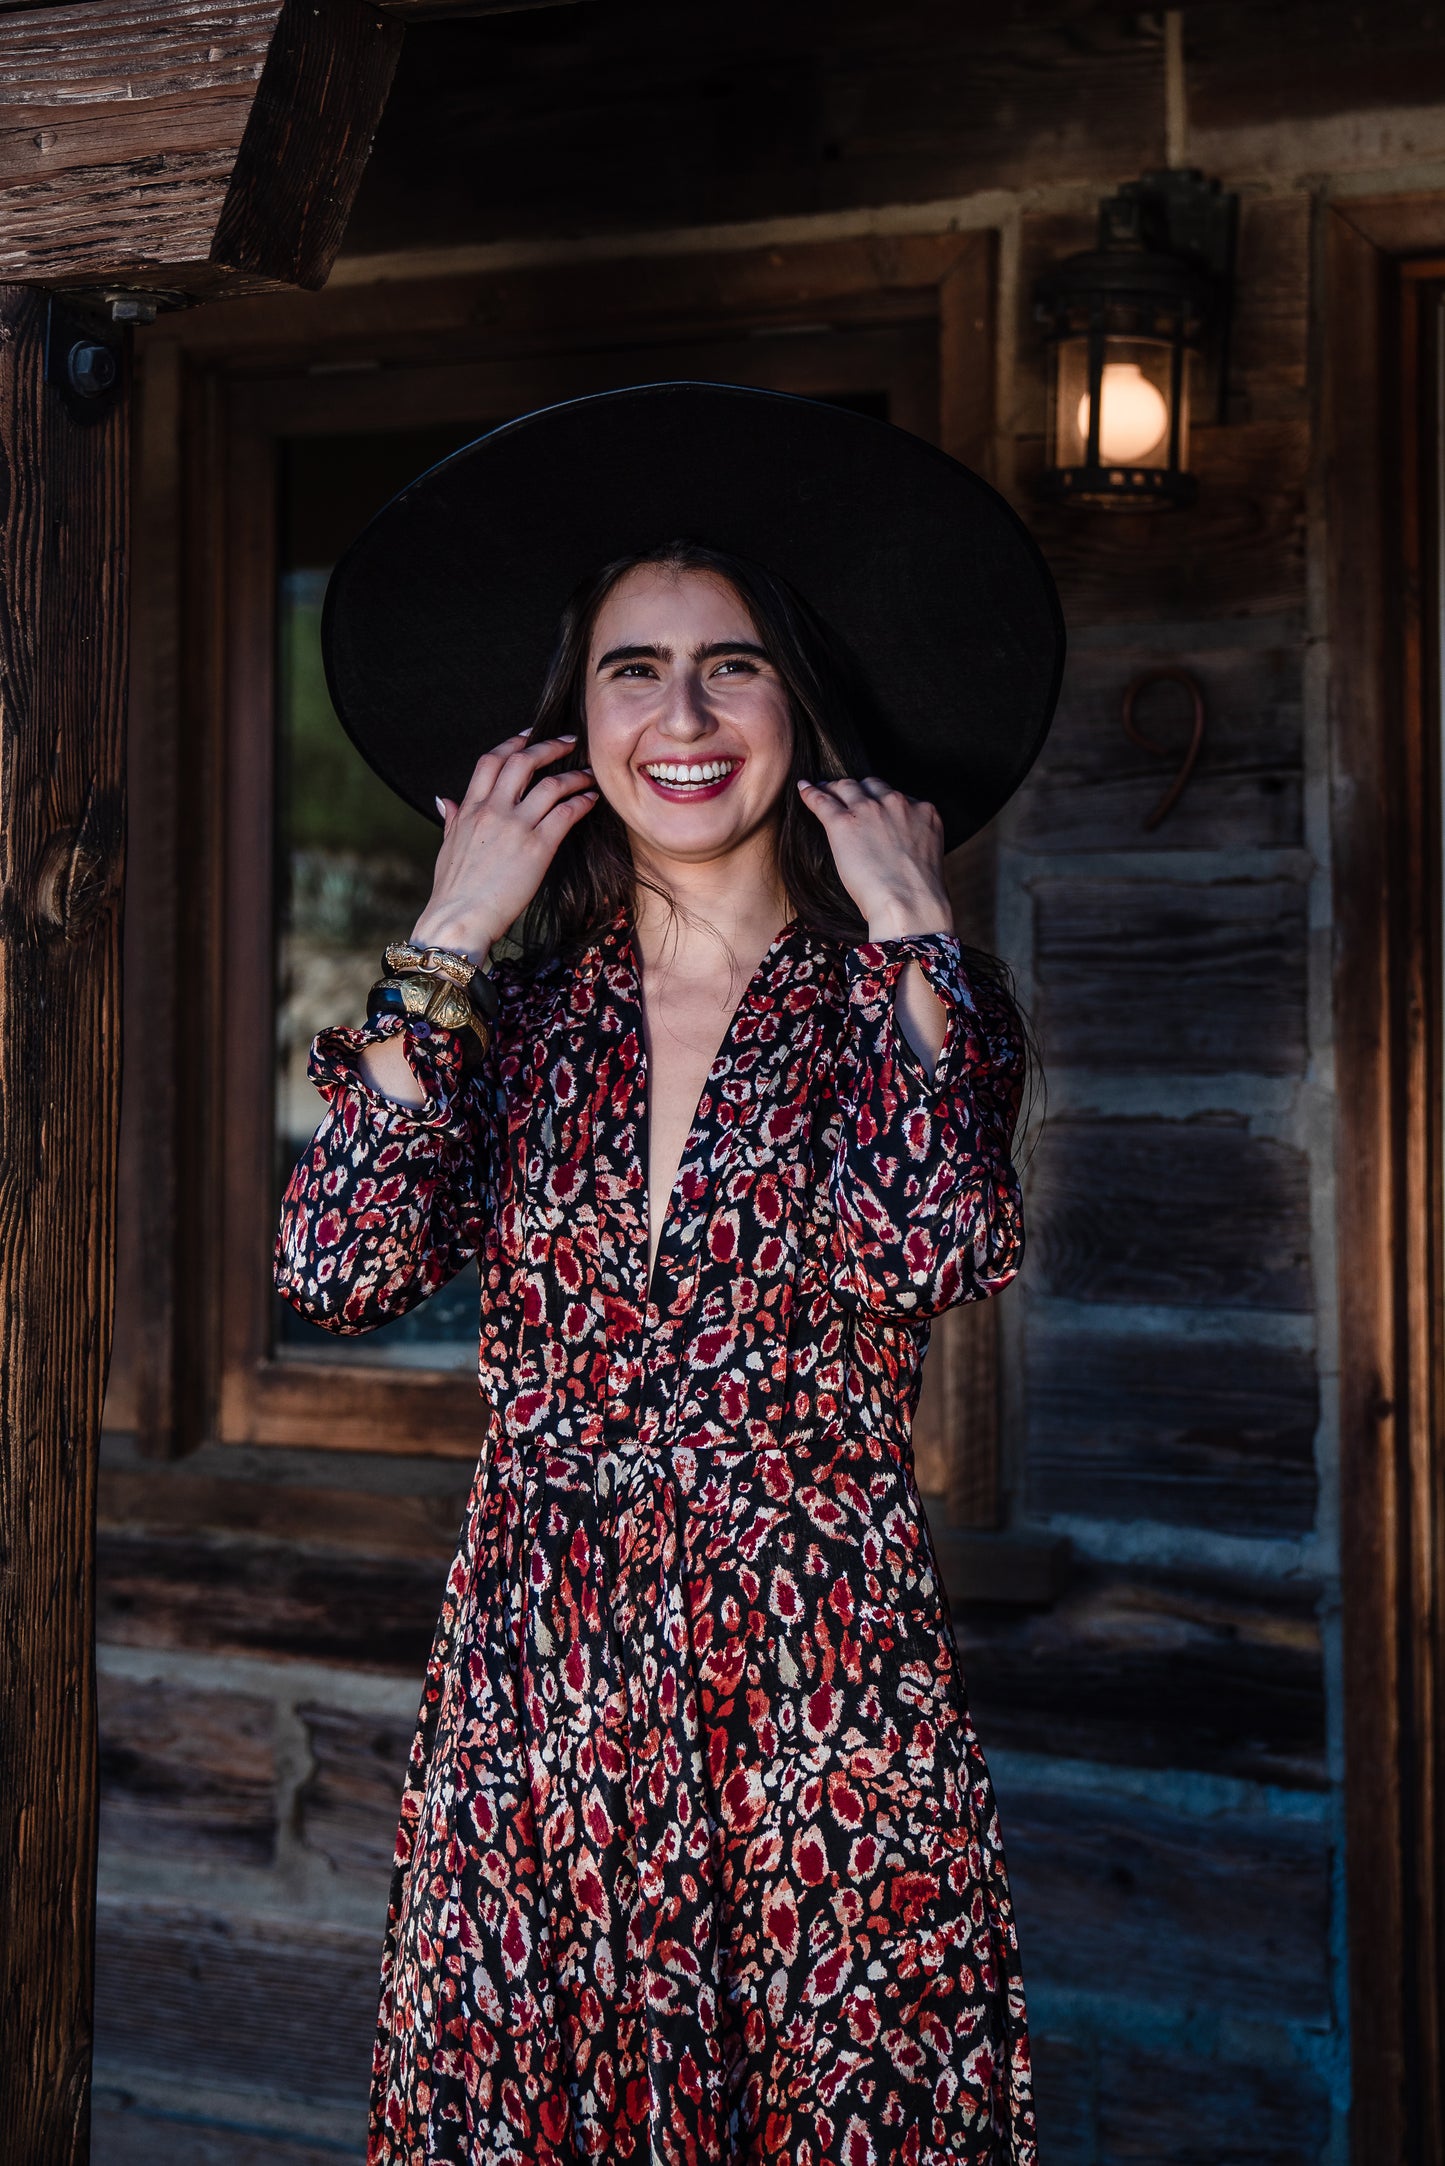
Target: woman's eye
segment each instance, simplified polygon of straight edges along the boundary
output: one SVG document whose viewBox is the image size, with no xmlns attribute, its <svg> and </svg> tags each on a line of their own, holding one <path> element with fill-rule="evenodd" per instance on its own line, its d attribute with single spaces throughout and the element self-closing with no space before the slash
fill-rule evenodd
<svg viewBox="0 0 1445 2166">
<path fill-rule="evenodd" d="M 743 659 L 734 659 L 719 664 L 718 674 L 735 671 L 745 674 L 756 674 L 756 664 Z"/>
<path fill-rule="evenodd" d="M 634 663 L 623 666 L 617 673 L 618 677 L 639 676 L 647 676 L 652 673 L 649 665 L 642 663 Z"/>
</svg>

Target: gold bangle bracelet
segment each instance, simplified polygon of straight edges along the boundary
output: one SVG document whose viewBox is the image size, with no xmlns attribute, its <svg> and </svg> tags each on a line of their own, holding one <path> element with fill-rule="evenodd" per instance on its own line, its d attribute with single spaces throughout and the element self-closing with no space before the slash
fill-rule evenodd
<svg viewBox="0 0 1445 2166">
<path fill-rule="evenodd" d="M 453 1031 L 472 1031 L 485 1046 L 488 1034 L 467 998 L 448 980 L 418 972 L 408 973 L 398 972 L 380 983 L 400 992 L 406 1012 Z"/>
<path fill-rule="evenodd" d="M 476 974 L 478 966 L 462 953 L 429 946 L 420 947 L 408 942 L 396 942 L 386 947 L 384 959 L 388 969 L 397 973 L 420 971 L 441 976 L 460 988 L 466 988 Z"/>
</svg>

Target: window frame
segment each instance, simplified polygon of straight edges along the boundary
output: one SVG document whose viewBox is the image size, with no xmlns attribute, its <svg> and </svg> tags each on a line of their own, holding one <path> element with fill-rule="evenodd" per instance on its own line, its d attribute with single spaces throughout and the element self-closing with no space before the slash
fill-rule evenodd
<svg viewBox="0 0 1445 2166">
<path fill-rule="evenodd" d="M 368 1364 L 361 1338 L 354 1359 L 314 1363 L 271 1355 L 275 672 L 280 446 L 285 437 L 476 422 L 628 380 L 697 374 L 803 392 L 890 387 L 896 418 L 987 473 L 993 466 L 993 234 L 977 232 L 630 261 L 369 286 L 342 282 L 319 296 L 258 299 L 156 325 L 140 353 L 137 440 L 142 531 L 138 537 L 130 763 L 134 813 L 125 1031 L 127 1101 L 122 1140 L 124 1278 L 106 1420 L 152 1454 L 174 1457 L 207 1442 L 474 1457 L 481 1432 L 474 1374 Z M 916 1433 L 921 1479 L 956 1524 L 995 1524 L 999 1494 L 994 1333 L 987 1304 L 942 1326 Z M 990 940 L 991 859 L 985 842 L 951 859 L 968 939 Z"/>
</svg>

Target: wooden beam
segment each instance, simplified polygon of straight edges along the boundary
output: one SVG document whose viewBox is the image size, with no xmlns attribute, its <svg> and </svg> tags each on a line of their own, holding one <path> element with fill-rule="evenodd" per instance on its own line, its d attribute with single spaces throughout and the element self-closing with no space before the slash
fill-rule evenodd
<svg viewBox="0 0 1445 2166">
<path fill-rule="evenodd" d="M 376 0 L 376 5 L 386 14 L 408 22 L 426 19 L 469 17 L 516 13 L 547 7 L 580 4 L 580 0 Z"/>
<path fill-rule="evenodd" d="M 1409 555 L 1417 547 L 1419 475 L 1432 455 L 1408 381 L 1408 257 L 1445 252 L 1445 211 L 1398 196 L 1326 211 L 1322 409 L 1324 460 L 1335 957 L 1339 1254 L 1349 1262 L 1339 1281 L 1339 1512 L 1345 1713 L 1345 1854 L 1350 1912 L 1350 2116 L 1356 2161 L 1440 2161 L 1443 2030 L 1439 1888 L 1439 1677 L 1441 1657 L 1439 1350 L 1433 1304 L 1439 1299 L 1439 1169 L 1429 1162 L 1440 1107 L 1432 1072 L 1439 999 L 1431 969 L 1440 911 L 1427 866 L 1440 841 L 1431 808 L 1426 735 L 1437 723 L 1419 674 L 1421 582 Z"/>
<path fill-rule="evenodd" d="M 123 827 L 122 745 L 125 683 L 128 430 L 121 335 L 103 327 L 116 384 L 88 399 L 46 380 L 47 297 L 13 285 L 0 289 L 0 758 L 0 1666 L 7 1698 L 0 1738 L 0 2117 L 6 2156 L 38 2166 L 83 2159 L 87 2145 L 95 1844 L 93 1541 L 96 1451 L 112 1316 L 119 1011 L 119 896 Z"/>
<path fill-rule="evenodd" d="M 320 287 L 331 267 L 391 81 L 404 29 L 362 0 L 101 0 L 68 0 L 68 4 L 0 17 L 0 277 L 53 287 L 154 292 L 188 298 L 228 292 Z"/>
</svg>

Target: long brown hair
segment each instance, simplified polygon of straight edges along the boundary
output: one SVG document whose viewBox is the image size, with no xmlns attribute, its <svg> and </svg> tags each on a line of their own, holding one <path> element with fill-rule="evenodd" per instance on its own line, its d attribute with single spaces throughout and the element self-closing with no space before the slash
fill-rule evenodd
<svg viewBox="0 0 1445 2166">
<path fill-rule="evenodd" d="M 797 780 L 826 780 L 867 771 L 853 716 L 864 695 L 809 606 L 772 572 L 728 553 L 685 539 L 605 565 L 580 585 L 567 604 L 531 730 L 533 739 L 575 732 L 577 745 L 561 767 L 587 762 L 586 665 L 597 616 L 610 591 L 627 572 L 644 564 L 710 572 L 729 582 L 741 598 L 787 693 L 793 740 L 791 761 L 780 799 L 777 856 L 779 875 L 793 915 L 824 936 L 849 943 L 863 937 L 863 920 L 840 881 L 822 825 L 802 803 Z M 623 824 L 603 797 L 591 813 L 564 838 L 522 923 L 523 957 L 532 964 L 577 951 L 634 899 L 643 876 L 634 865 Z"/>
</svg>

